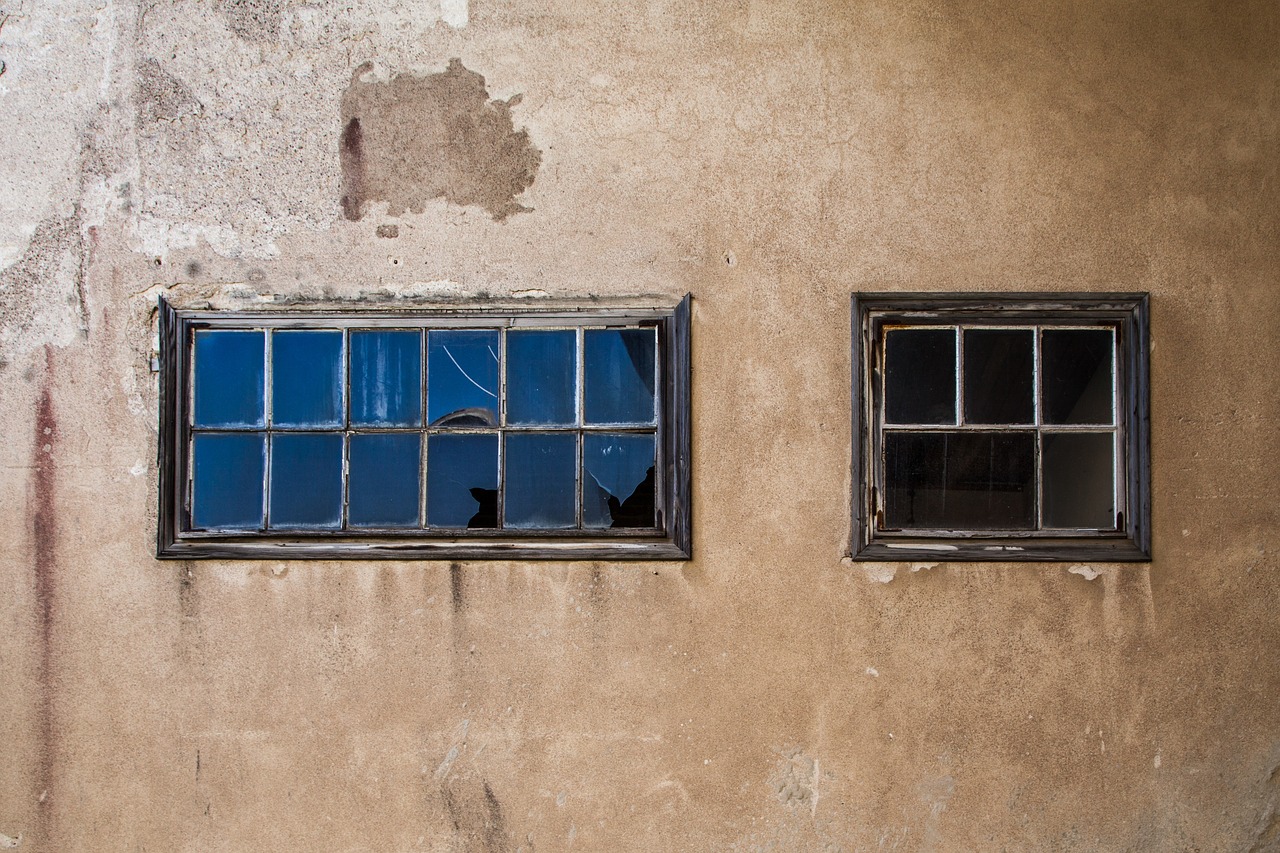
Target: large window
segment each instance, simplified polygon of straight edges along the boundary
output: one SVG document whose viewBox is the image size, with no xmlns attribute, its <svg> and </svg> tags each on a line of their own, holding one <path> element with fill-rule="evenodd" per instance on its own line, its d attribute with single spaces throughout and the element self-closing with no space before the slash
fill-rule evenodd
<svg viewBox="0 0 1280 853">
<path fill-rule="evenodd" d="M 162 308 L 162 481 L 159 555 L 165 557 L 466 558 L 685 558 L 689 555 L 688 299 L 675 309 L 528 311 L 216 313 Z"/>
<path fill-rule="evenodd" d="M 862 559 L 1042 560 L 1047 559 L 1142 560 L 1149 556 L 1146 295 L 1137 294 L 992 295 L 988 294 L 857 294 L 854 299 L 855 361 L 855 556 Z"/>
</svg>

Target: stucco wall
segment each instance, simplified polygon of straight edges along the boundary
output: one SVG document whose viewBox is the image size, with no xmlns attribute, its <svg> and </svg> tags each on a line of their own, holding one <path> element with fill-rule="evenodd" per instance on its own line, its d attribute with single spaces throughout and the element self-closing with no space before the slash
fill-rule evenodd
<svg viewBox="0 0 1280 853">
<path fill-rule="evenodd" d="M 1276 558 L 1280 251 L 1280 10 L 1273 2 L 793 2 L 677 0 L 609 4 L 542 0 L 19 2 L 0 12 L 0 261 L 0 762 L 0 846 L 43 851 L 1280 850 L 1280 573 Z M 642 295 L 671 303 L 694 293 L 694 560 L 647 564 L 156 562 L 156 387 L 149 365 L 159 293 L 181 304 L 257 305 L 273 298 L 388 299 Z M 849 563 L 849 292 L 891 290 L 1150 290 L 1152 297 L 1154 559 L 1148 566 Z M 378 139 L 418 138 L 464 107 L 484 113 L 477 136 L 409 150 L 404 183 Z M 343 135 L 353 111 L 374 103 L 383 122 L 356 164 Z M 421 82 L 456 61 L 458 91 Z"/>
</svg>

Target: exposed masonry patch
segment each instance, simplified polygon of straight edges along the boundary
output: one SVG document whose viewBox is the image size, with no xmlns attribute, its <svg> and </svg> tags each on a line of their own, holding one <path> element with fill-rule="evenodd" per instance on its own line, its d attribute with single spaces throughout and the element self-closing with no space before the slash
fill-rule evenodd
<svg viewBox="0 0 1280 853">
<path fill-rule="evenodd" d="M 217 5 L 229 28 L 235 35 L 247 41 L 262 43 L 273 43 L 279 38 L 283 8 L 284 4 L 276 0 L 218 0 Z"/>
<path fill-rule="evenodd" d="M 515 198 L 533 184 L 542 154 L 531 142 L 526 130 L 515 130 L 511 110 L 520 100 L 519 94 L 505 101 L 489 99 L 483 76 L 464 67 L 460 59 L 451 59 L 446 71 L 422 77 L 404 74 L 385 81 L 362 79 L 373 66 L 368 62 L 358 67 L 342 100 L 340 150 L 342 173 L 342 209 L 347 220 L 360 220 L 367 202 L 386 201 L 391 217 L 409 211 L 422 213 L 427 202 L 438 197 L 458 206 L 481 206 L 498 222 L 515 213 L 530 211 Z"/>
<path fill-rule="evenodd" d="M 165 71 L 158 61 L 151 57 L 138 62 L 137 70 L 138 102 L 138 119 L 140 124 L 154 123 L 160 121 L 177 121 L 188 116 L 199 116 L 203 111 L 203 106 L 190 90 L 182 81 Z"/>
<path fill-rule="evenodd" d="M 50 343 L 62 345 L 70 342 L 76 333 L 87 330 L 87 314 L 84 303 L 84 242 L 80 229 L 80 217 L 77 211 L 68 217 L 46 219 L 37 228 L 24 254 L 16 263 L 0 272 L 0 353 L 10 360 L 19 353 Z"/>
<path fill-rule="evenodd" d="M 819 771 L 818 760 L 807 755 L 798 746 L 783 751 L 769 782 L 780 803 L 786 806 L 803 808 L 815 814 L 819 798 Z"/>
</svg>

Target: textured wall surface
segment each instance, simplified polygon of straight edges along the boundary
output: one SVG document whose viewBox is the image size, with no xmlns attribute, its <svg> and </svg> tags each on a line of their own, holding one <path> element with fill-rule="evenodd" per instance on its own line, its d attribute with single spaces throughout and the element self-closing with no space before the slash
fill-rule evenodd
<svg viewBox="0 0 1280 853">
<path fill-rule="evenodd" d="M 1280 333 L 1280 9 L 1274 2 L 673 0 L 612 4 L 566 0 L 60 0 L 16 0 L 0 17 L 0 399 L 0 847 L 39 851 L 940 851 L 997 850 L 1270 851 L 1280 849 L 1280 571 L 1277 554 Z M 153 559 L 156 505 L 155 300 L 245 307 L 300 297 L 379 302 L 641 295 L 668 304 L 694 293 L 694 560 L 649 564 L 159 562 Z M 1152 292 L 1154 560 L 1148 565 L 849 563 L 849 293 L 891 290 L 1144 290 Z"/>
</svg>

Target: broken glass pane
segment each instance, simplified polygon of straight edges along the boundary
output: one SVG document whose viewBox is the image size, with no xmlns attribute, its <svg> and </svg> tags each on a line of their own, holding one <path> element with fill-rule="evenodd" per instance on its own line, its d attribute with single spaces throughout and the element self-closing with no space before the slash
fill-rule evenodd
<svg viewBox="0 0 1280 853">
<path fill-rule="evenodd" d="M 350 437 L 348 452 L 348 525 L 352 527 L 417 527 L 419 514 L 421 437 L 419 433 L 377 433 L 373 434 L 355 434 Z"/>
<path fill-rule="evenodd" d="M 497 422 L 499 381 L 498 332 L 494 330 L 433 330 L 428 333 L 428 419 L 432 426 L 494 426 Z"/>
<path fill-rule="evenodd" d="M 591 528 L 653 527 L 655 523 L 655 451 L 654 436 L 650 434 L 587 434 L 584 439 L 583 462 L 583 506 L 584 526 Z"/>
<path fill-rule="evenodd" d="M 585 421 L 595 424 L 653 424 L 655 419 L 655 332 L 651 329 L 595 329 L 584 332 L 584 356 L 585 382 L 584 395 Z"/>
<path fill-rule="evenodd" d="M 897 329 L 887 331 L 885 349 L 885 422 L 897 424 L 954 424 L 956 420 L 955 404 L 956 388 L 956 333 L 953 328 L 939 329 Z"/>
<path fill-rule="evenodd" d="M 342 331 L 277 331 L 272 333 L 272 425 L 278 427 L 314 427 L 342 425 Z"/>
<path fill-rule="evenodd" d="M 194 426 L 201 427 L 251 428 L 264 426 L 265 333 L 261 331 L 220 331 L 200 330 L 195 333 L 194 356 Z"/>
<path fill-rule="evenodd" d="M 421 424 L 421 332 L 414 330 L 391 331 L 351 331 L 351 424 L 359 426 L 417 426 Z"/>
<path fill-rule="evenodd" d="M 270 461 L 270 491 L 268 521 L 271 528 L 338 528 L 341 522 L 342 495 L 343 441 L 340 433 L 304 434 L 282 434 L 271 436 Z"/>
<path fill-rule="evenodd" d="M 897 432 L 884 433 L 885 481 L 885 527 L 893 529 L 1027 529 L 1035 526 L 1035 432 Z"/>
<path fill-rule="evenodd" d="M 1073 432 L 1069 433 L 1045 433 L 1042 438 L 1043 494 L 1043 523 L 1044 527 L 1114 529 L 1116 525 L 1114 490 L 1115 465 L 1114 460 L 1114 433 Z"/>
<path fill-rule="evenodd" d="M 570 331 L 511 330 L 507 335 L 506 367 L 507 371 L 506 389 L 507 423 L 521 425 L 559 425 L 575 423 L 576 395 L 576 332 Z"/>
<path fill-rule="evenodd" d="M 508 433 L 506 439 L 504 509 L 504 526 L 511 528 L 563 528 L 576 526 L 576 472 L 577 442 L 574 433 Z"/>
<path fill-rule="evenodd" d="M 436 434 L 428 436 L 427 469 L 427 526 L 450 528 L 497 528 L 498 470 L 498 437 L 494 434 Z"/>
<path fill-rule="evenodd" d="M 1030 424 L 1034 422 L 1034 330 L 990 329 L 965 329 L 963 345 L 964 374 L 963 379 L 964 424 Z"/>
<path fill-rule="evenodd" d="M 193 440 L 193 487 L 192 526 L 197 529 L 260 529 L 262 524 L 265 457 L 264 433 L 215 434 L 197 433 Z"/>
<path fill-rule="evenodd" d="M 1113 403 L 1112 379 L 1113 335 L 1110 329 L 1078 330 L 1061 330 L 1045 329 L 1042 334 L 1041 364 L 1043 393 L 1043 422 L 1049 424 L 1111 424 Z"/>
</svg>

